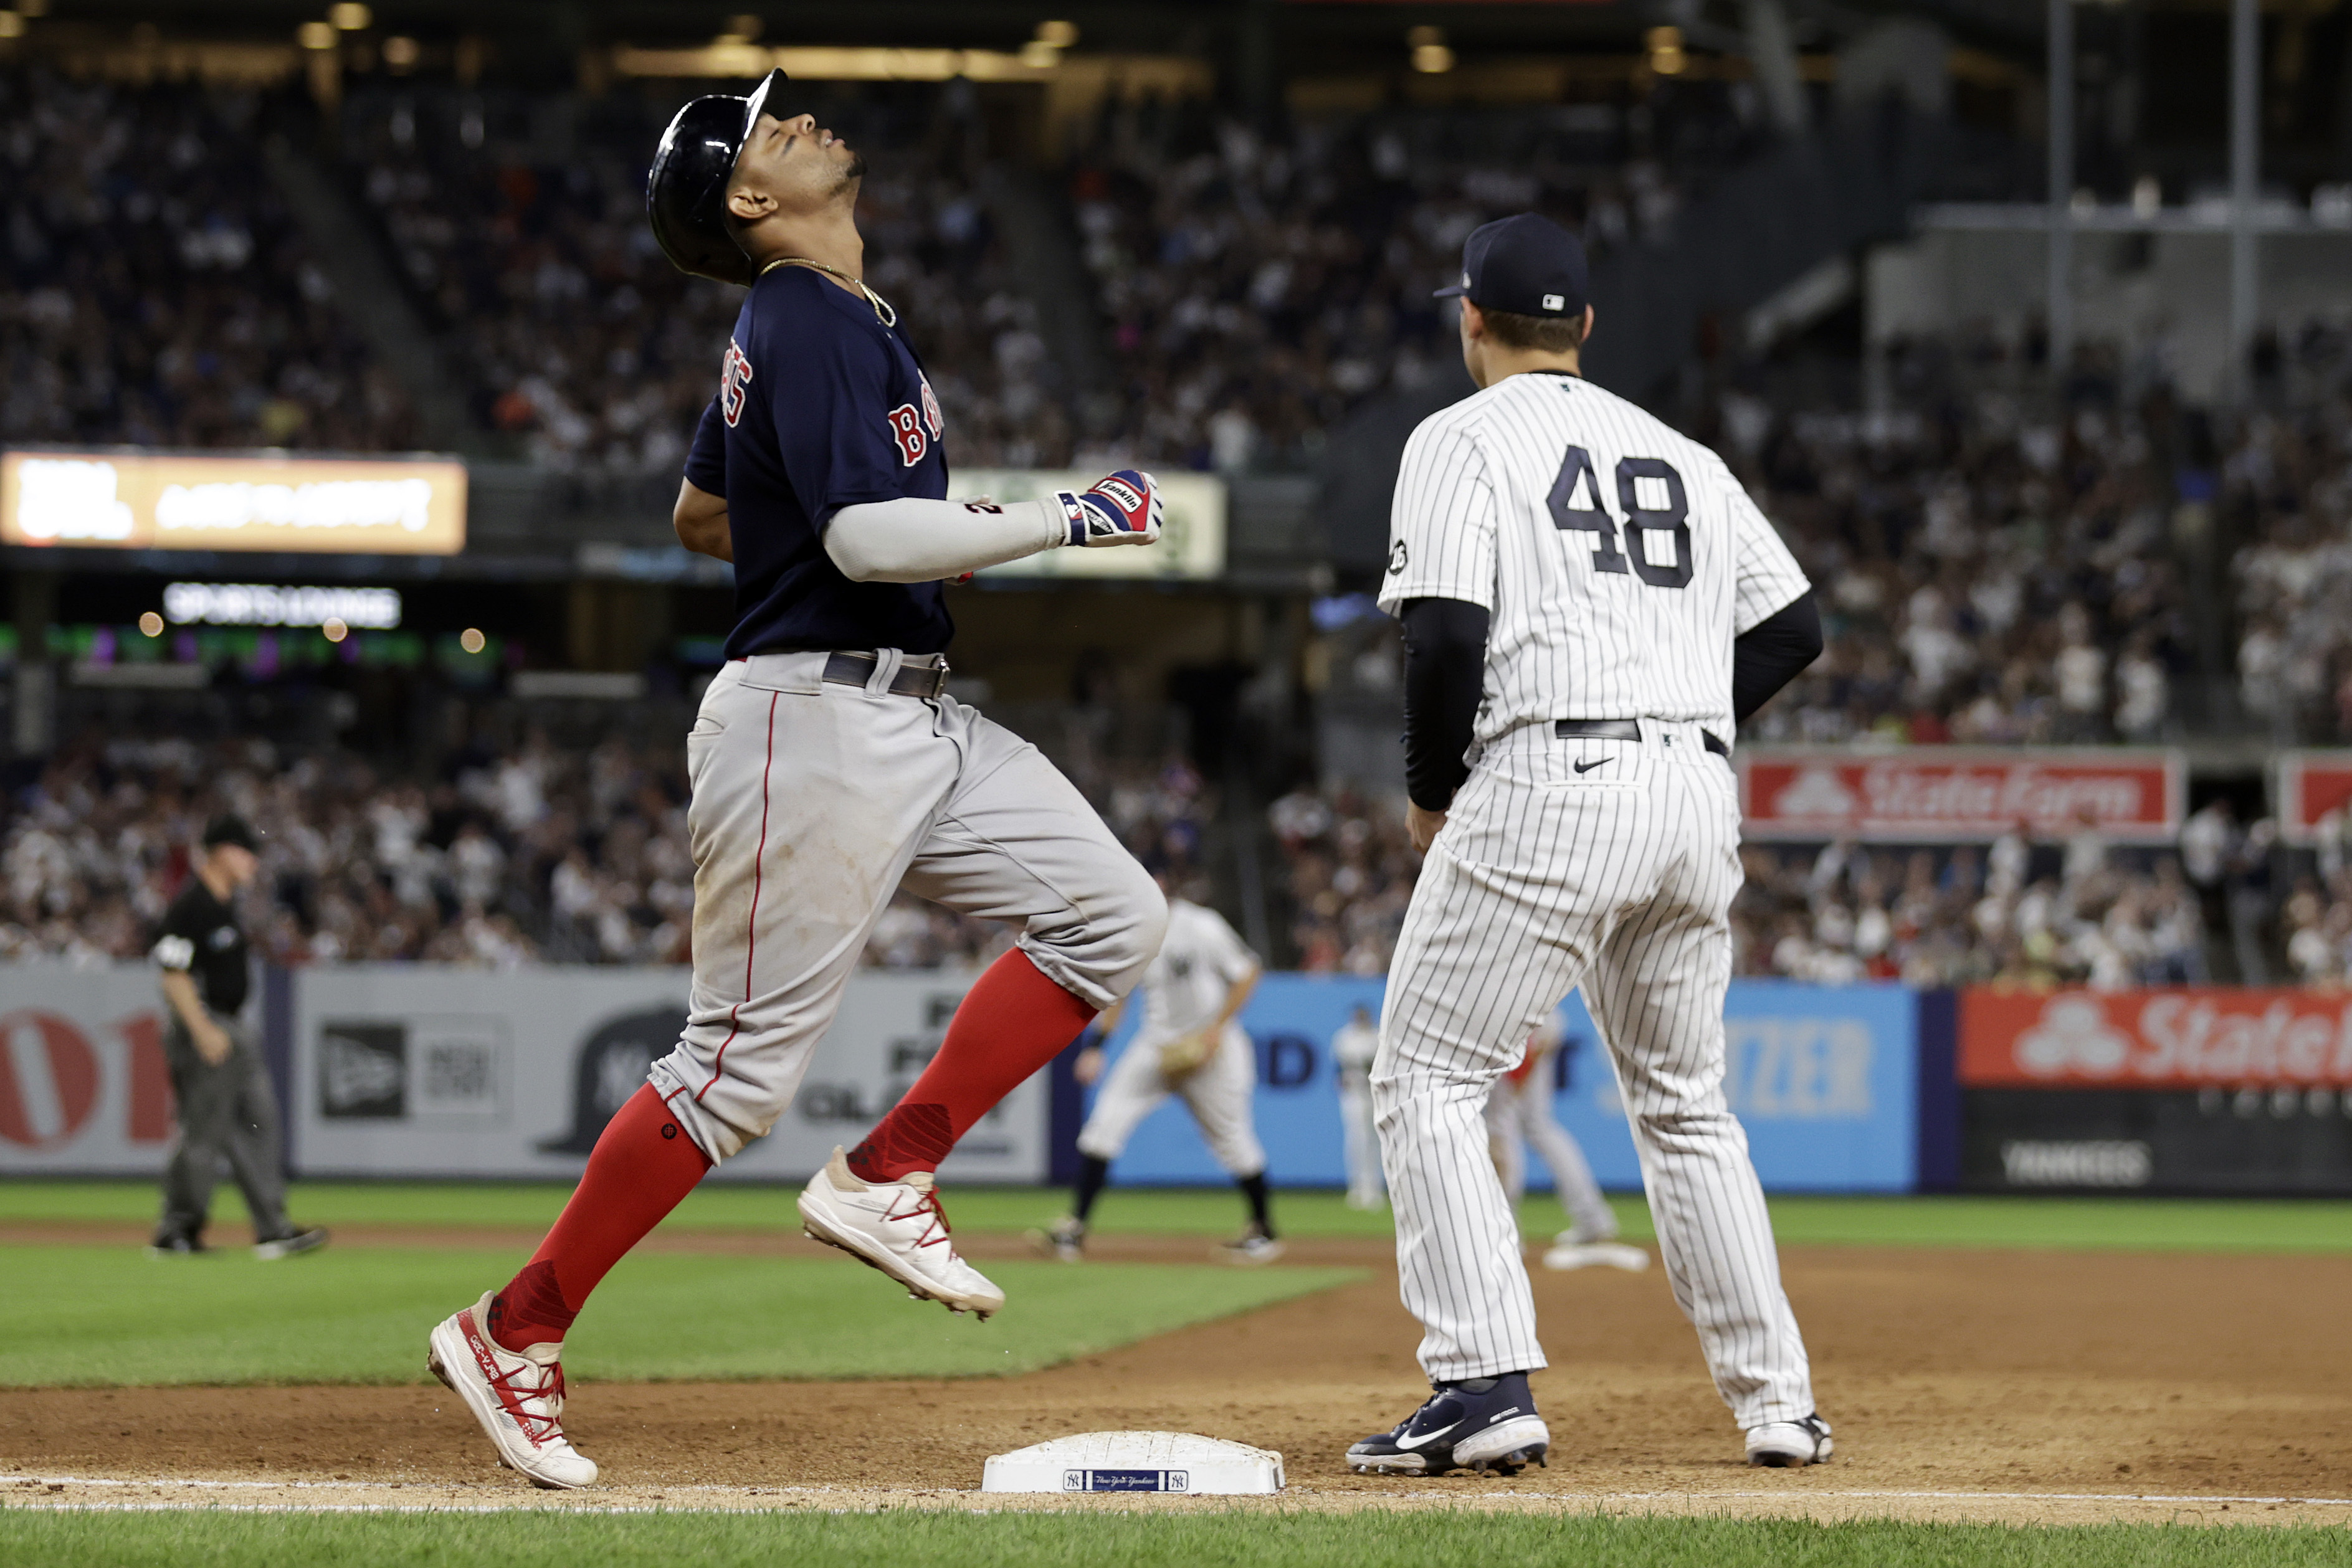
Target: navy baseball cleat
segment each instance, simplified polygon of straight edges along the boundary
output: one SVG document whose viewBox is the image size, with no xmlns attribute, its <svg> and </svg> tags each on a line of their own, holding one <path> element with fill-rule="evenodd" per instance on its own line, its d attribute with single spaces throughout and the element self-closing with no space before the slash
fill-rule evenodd
<svg viewBox="0 0 2352 1568">
<path fill-rule="evenodd" d="M 1515 1475 L 1526 1463 L 1545 1464 L 1549 1447 L 1549 1430 L 1536 1412 L 1524 1371 L 1433 1385 L 1434 1393 L 1412 1416 L 1389 1432 L 1372 1435 L 1349 1447 L 1347 1457 L 1350 1469 L 1363 1474 L 1436 1475 L 1458 1468 Z"/>
</svg>

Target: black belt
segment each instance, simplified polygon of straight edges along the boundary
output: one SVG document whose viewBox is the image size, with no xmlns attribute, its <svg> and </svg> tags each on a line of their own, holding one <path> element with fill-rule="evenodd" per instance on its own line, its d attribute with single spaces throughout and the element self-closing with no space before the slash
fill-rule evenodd
<svg viewBox="0 0 2352 1568">
<path fill-rule="evenodd" d="M 1641 742 L 1643 737 L 1638 722 L 1632 720 L 1588 720 L 1565 719 L 1555 722 L 1555 737 L 1563 739 L 1605 739 Z M 1730 752 L 1728 745 L 1711 733 L 1701 730 L 1702 746 L 1708 752 L 1728 758 Z"/>
<path fill-rule="evenodd" d="M 918 656 L 937 661 L 936 664 L 916 663 L 911 659 L 901 664 L 887 685 L 888 693 L 932 699 L 943 695 L 949 675 L 948 661 L 941 655 Z M 877 655 L 858 652 L 834 652 L 828 655 L 822 678 L 827 683 L 863 687 L 869 684 L 879 662 Z"/>
</svg>

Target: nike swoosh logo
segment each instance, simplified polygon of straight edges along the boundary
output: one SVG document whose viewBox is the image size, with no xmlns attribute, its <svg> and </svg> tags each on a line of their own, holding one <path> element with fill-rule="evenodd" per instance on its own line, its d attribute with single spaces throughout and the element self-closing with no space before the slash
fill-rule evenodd
<svg viewBox="0 0 2352 1568">
<path fill-rule="evenodd" d="M 1461 1424 L 1458 1420 L 1441 1428 L 1414 1437 L 1402 1437 L 1396 1439 L 1396 1446 L 1402 1450 L 1411 1451 L 1433 1442 L 1453 1430 Z"/>
<path fill-rule="evenodd" d="M 1573 771 L 1580 775 L 1614 760 L 1605 758 L 1588 763 L 1580 762 L 1573 765 Z"/>
</svg>

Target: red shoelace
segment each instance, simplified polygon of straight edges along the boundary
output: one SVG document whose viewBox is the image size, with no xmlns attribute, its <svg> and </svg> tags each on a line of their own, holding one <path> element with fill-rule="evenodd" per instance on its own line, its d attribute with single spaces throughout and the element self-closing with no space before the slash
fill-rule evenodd
<svg viewBox="0 0 2352 1568">
<path fill-rule="evenodd" d="M 949 1244 L 952 1254 L 951 1228 L 934 1188 L 922 1193 L 912 1208 L 902 1212 L 895 1206 L 885 1214 L 886 1222 L 907 1220 L 928 1215 L 929 1222 L 915 1245 L 921 1247 L 938 1244 Z"/>
<path fill-rule="evenodd" d="M 562 1436 L 559 1417 L 565 1395 L 564 1375 L 560 1362 L 545 1369 L 537 1385 L 525 1385 L 520 1381 L 527 1373 L 540 1370 L 534 1363 L 525 1361 L 521 1366 L 490 1375 L 489 1381 L 508 1413 L 515 1419 L 524 1437 L 535 1447 Z M 547 1403 L 549 1414 L 535 1414 L 523 1409 L 522 1401 L 536 1398 Z"/>
</svg>

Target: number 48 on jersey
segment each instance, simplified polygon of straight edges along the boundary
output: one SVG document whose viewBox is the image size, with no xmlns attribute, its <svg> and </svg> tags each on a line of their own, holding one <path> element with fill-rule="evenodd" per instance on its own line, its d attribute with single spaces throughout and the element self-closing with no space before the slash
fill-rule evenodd
<svg viewBox="0 0 2352 1568">
<path fill-rule="evenodd" d="M 1596 572 L 1634 575 L 1652 587 L 1679 590 L 1688 585 L 1693 574 L 1686 488 L 1679 471 L 1661 458 L 1626 457 L 1615 465 L 1615 485 L 1619 507 L 1624 517 L 1624 549 L 1619 548 L 1617 522 L 1605 505 L 1594 464 L 1587 448 L 1570 445 L 1548 497 L 1549 508 L 1558 529 L 1592 532 L 1598 538 L 1591 559 Z M 1672 561 L 1662 563 L 1652 560 L 1649 535 L 1672 534 Z M 1665 504 L 1662 508 L 1643 506 L 1642 481 L 1650 481 L 1654 499 L 1662 488 Z"/>
</svg>

